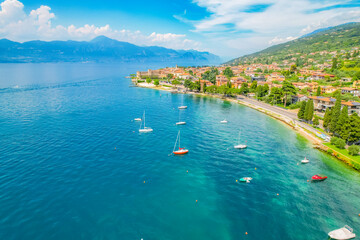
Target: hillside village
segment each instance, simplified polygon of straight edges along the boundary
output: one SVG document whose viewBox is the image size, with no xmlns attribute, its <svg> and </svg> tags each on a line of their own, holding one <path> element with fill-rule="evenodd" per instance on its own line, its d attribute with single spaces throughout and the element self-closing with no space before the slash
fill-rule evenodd
<svg viewBox="0 0 360 240">
<path fill-rule="evenodd" d="M 346 65 L 348 66 L 350 62 L 356 62 L 355 66 L 360 67 L 360 58 L 358 48 L 354 48 L 348 52 L 343 51 L 332 53 L 332 60 L 314 65 L 298 68 L 295 62 L 290 62 L 266 64 L 256 63 L 233 66 L 207 67 L 181 67 L 167 68 L 155 70 L 149 70 L 145 72 L 137 72 L 136 77 L 138 82 L 144 81 L 158 85 L 173 87 L 180 91 L 185 91 L 206 92 L 216 94 L 232 95 L 245 94 L 250 97 L 256 98 L 272 104 L 283 104 L 284 100 L 284 94 L 281 90 L 284 82 L 290 82 L 295 88 L 295 92 L 288 97 L 285 107 L 292 108 L 300 108 L 299 102 L 306 101 L 311 98 L 314 102 L 315 108 L 318 112 L 325 112 L 326 108 L 331 108 L 335 103 L 335 97 L 337 93 L 341 93 L 343 106 L 348 106 L 349 114 L 355 113 L 360 114 L 360 71 L 353 71 L 352 76 L 346 76 Z M 346 55 L 355 56 L 343 61 L 337 60 Z M 339 70 L 342 74 L 338 74 Z"/>
</svg>

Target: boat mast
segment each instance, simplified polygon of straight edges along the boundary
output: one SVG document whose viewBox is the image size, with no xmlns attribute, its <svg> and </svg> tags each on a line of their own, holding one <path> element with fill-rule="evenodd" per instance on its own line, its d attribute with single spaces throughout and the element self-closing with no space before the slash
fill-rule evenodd
<svg viewBox="0 0 360 240">
<path fill-rule="evenodd" d="M 145 109 L 144 111 L 144 118 L 143 116 L 144 120 L 144 130 L 146 128 L 145 125 Z"/>
<path fill-rule="evenodd" d="M 178 140 L 180 131 L 179 132 L 177 136 L 176 141 L 176 143 L 175 141 L 173 152 L 174 152 L 176 148 L 177 140 Z"/>
<path fill-rule="evenodd" d="M 180 129 L 178 135 L 179 133 L 179 150 L 180 148 Z"/>
</svg>

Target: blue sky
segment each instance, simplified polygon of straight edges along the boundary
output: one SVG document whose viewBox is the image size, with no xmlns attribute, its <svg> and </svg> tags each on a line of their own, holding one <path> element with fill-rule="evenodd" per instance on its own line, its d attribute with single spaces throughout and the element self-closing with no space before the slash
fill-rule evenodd
<svg viewBox="0 0 360 240">
<path fill-rule="evenodd" d="M 360 21 L 360 0 L 223 0 L 187 0 L 121 1 L 51 0 L 0 0 L 1 4 L 0 15 L 0 37 L 18 41 L 24 41 L 37 39 L 46 40 L 89 40 L 99 35 L 104 35 L 118 40 L 130 42 L 139 45 L 154 45 L 177 49 L 192 49 L 209 51 L 227 59 L 260 50 L 269 46 L 293 39 L 320 28 L 337 25 L 348 22 Z"/>
</svg>

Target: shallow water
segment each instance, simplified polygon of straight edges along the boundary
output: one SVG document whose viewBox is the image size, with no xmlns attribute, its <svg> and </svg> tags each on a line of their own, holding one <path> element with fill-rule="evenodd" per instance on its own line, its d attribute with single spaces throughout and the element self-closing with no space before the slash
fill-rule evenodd
<svg viewBox="0 0 360 240">
<path fill-rule="evenodd" d="M 281 123 L 250 108 L 212 98 L 177 94 L 160 91 L 130 87 L 130 80 L 123 77 L 135 71 L 161 67 L 129 64 L 0 64 L 0 173 L 0 239 L 182 239 L 327 239 L 327 232 L 348 224 L 360 235 L 360 175 L 343 164 L 316 150 L 303 138 Z M 179 129 L 181 129 L 181 143 L 191 151 L 184 156 L 170 156 Z M 141 116 L 146 109 L 147 125 L 154 129 L 154 133 L 138 134 L 139 123 L 132 120 Z M 318 183 L 306 182 L 313 174 L 324 174 L 329 177 L 326 181 Z M 241 141 L 248 143 L 248 150 L 233 150 L 241 129 Z M 181 119 L 188 123 L 183 126 L 176 126 L 179 105 L 187 105 L 188 109 L 182 110 Z M 237 183 L 235 180 L 245 176 L 254 177 L 250 184 Z M 311 160 L 311 164 L 303 165 L 297 164 L 306 156 Z M 225 117 L 229 124 L 219 124 Z"/>
</svg>

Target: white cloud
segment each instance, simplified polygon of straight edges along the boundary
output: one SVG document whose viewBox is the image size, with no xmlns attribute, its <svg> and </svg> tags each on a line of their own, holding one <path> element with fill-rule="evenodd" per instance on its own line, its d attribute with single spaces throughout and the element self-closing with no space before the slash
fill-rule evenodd
<svg viewBox="0 0 360 240">
<path fill-rule="evenodd" d="M 338 25 L 348 22 L 360 22 L 360 7 L 350 6 L 350 0 L 325 0 L 321 1 L 307 0 L 234 0 L 230 1 L 226 0 L 192 0 L 198 6 L 206 8 L 210 16 L 198 21 L 186 21 L 194 26 L 194 31 L 206 35 L 212 34 L 212 36 L 217 35 L 222 37 L 227 36 L 227 52 L 229 55 L 233 53 L 233 48 L 238 49 L 237 45 L 246 51 L 237 54 L 251 53 L 242 46 L 248 45 L 249 49 L 253 49 L 254 44 L 252 42 L 258 43 L 257 39 L 262 40 L 262 44 L 259 44 L 257 51 L 270 45 L 294 39 L 319 28 Z M 252 11 L 255 7 L 261 5 L 269 5 L 261 11 Z M 333 6 L 349 4 L 347 7 Z"/>
<path fill-rule="evenodd" d="M 0 38 L 7 38 L 15 41 L 40 40 L 89 40 L 97 36 L 103 35 L 120 41 L 124 41 L 139 45 L 154 45 L 177 49 L 200 49 L 201 45 L 200 43 L 186 38 L 186 35 L 181 34 L 167 33 L 163 34 L 154 32 L 148 35 L 144 34 L 139 31 L 121 30 L 112 29 L 109 25 L 101 26 L 96 26 L 87 24 L 81 27 L 77 27 L 73 25 L 67 26 L 58 25 L 56 26 L 52 26 L 52 21 L 55 17 L 55 14 L 51 12 L 51 8 L 48 6 L 41 6 L 27 14 L 24 10 L 24 5 L 17 0 L 6 0 L 0 4 Z"/>
</svg>

